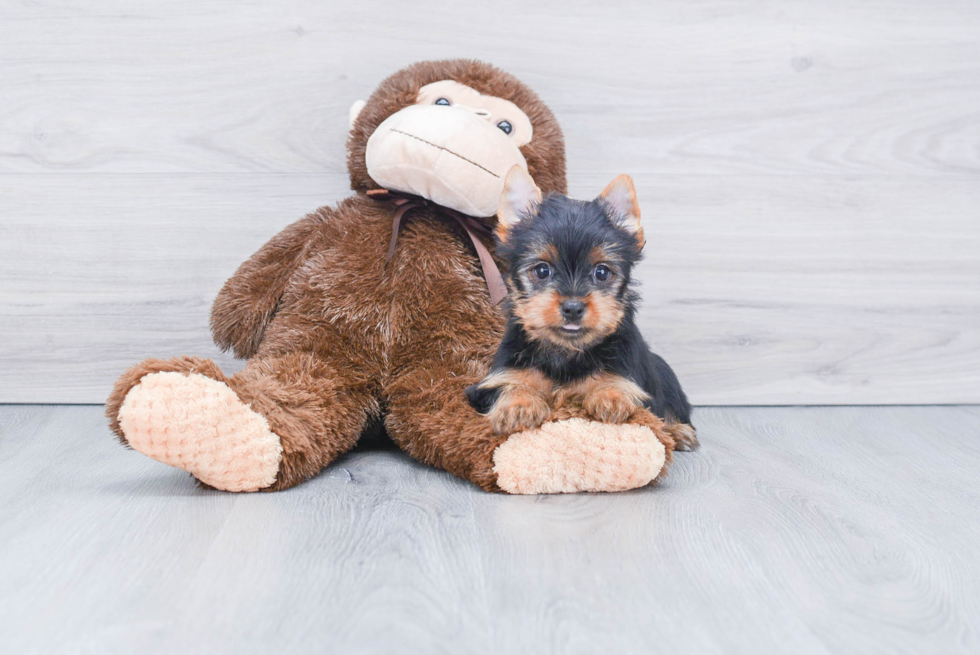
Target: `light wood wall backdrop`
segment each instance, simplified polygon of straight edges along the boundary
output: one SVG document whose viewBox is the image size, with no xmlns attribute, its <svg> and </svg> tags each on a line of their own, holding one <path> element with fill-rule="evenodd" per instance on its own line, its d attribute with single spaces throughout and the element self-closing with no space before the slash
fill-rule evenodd
<svg viewBox="0 0 980 655">
<path fill-rule="evenodd" d="M 207 323 L 209 304 L 225 278 L 269 237 L 316 206 L 336 202 L 348 193 L 344 154 L 348 107 L 393 71 L 414 60 L 464 56 L 485 59 L 519 75 L 551 105 L 566 132 L 571 192 L 592 197 L 616 174 L 628 171 L 637 181 L 648 237 L 641 325 L 656 349 L 672 363 L 698 404 L 980 403 L 980 4 L 974 0 L 815 0 L 465 3 L 294 0 L 38 1 L 8 0 L 0 5 L 0 402 L 102 402 L 117 373 L 143 356 L 212 355 L 232 370 L 238 365 L 211 345 Z"/>
</svg>

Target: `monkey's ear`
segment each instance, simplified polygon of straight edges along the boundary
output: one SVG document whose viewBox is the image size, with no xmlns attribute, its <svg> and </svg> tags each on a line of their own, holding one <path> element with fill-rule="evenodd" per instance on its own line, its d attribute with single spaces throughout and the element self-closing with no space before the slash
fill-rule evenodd
<svg viewBox="0 0 980 655">
<path fill-rule="evenodd" d="M 352 129 L 357 118 L 361 111 L 366 105 L 366 101 L 362 100 L 356 100 L 352 105 L 349 110 L 349 129 Z"/>
<path fill-rule="evenodd" d="M 637 200 L 633 181 L 628 175 L 622 174 L 615 178 L 602 192 L 599 197 L 606 202 L 612 211 L 612 218 L 621 227 L 635 235 L 642 249 L 644 242 L 640 210 Z"/>
<path fill-rule="evenodd" d="M 535 206 L 541 202 L 542 194 L 529 174 L 519 165 L 514 165 L 507 174 L 504 183 L 498 215 L 497 235 L 501 242 L 505 242 L 511 229 L 534 210 Z"/>
</svg>

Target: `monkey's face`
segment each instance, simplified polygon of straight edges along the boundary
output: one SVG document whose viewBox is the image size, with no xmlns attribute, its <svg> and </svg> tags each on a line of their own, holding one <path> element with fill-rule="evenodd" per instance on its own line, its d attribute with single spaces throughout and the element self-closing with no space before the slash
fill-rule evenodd
<svg viewBox="0 0 980 655">
<path fill-rule="evenodd" d="M 497 213 L 505 179 L 509 170 L 517 165 L 527 172 L 528 165 L 520 149 L 534 137 L 531 120 L 518 106 L 508 100 L 480 93 L 470 87 L 453 80 L 443 80 L 420 87 L 416 103 L 392 113 L 374 130 L 367 142 L 365 156 L 367 170 L 373 180 L 385 188 L 419 195 L 442 205 L 475 217 L 489 217 Z"/>
</svg>

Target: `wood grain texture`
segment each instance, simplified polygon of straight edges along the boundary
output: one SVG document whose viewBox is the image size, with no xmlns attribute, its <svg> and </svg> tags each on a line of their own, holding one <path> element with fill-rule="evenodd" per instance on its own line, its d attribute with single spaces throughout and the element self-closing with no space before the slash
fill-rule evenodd
<svg viewBox="0 0 980 655">
<path fill-rule="evenodd" d="M 187 475 L 119 447 L 106 430 L 99 407 L 0 407 L 0 638 L 0 651 L 23 653 L 101 652 L 536 653 L 976 653 L 980 647 L 980 527 L 979 523 L 980 409 L 973 407 L 758 408 L 699 409 L 696 418 L 704 446 L 694 454 L 681 454 L 663 486 L 623 494 L 525 497 L 491 495 L 395 452 L 363 452 L 348 456 L 316 478 L 285 493 L 241 495 L 199 490 Z"/>
<path fill-rule="evenodd" d="M 645 299 L 638 320 L 652 346 L 672 363 L 696 404 L 923 403 L 980 401 L 980 226 L 974 210 L 980 206 L 980 185 L 962 178 L 783 178 L 777 187 L 768 176 L 641 176 L 635 177 L 646 216 L 647 255 L 639 274 Z M 0 398 L 12 402 L 103 402 L 117 374 L 142 357 L 187 354 L 216 357 L 230 371 L 240 365 L 212 346 L 207 323 L 210 303 L 225 279 L 271 235 L 310 209 L 345 194 L 346 177 L 338 175 L 164 175 L 89 175 L 83 185 L 73 176 L 28 176 L 14 190 L 0 189 L 0 201 L 14 210 L 0 228 L 0 280 L 4 280 L 0 306 Z M 576 195 L 594 196 L 607 181 L 591 177 L 574 182 Z"/>
<path fill-rule="evenodd" d="M 421 58 L 474 56 L 516 72 L 552 106 L 567 135 L 571 192 L 588 198 L 621 171 L 636 177 L 651 245 L 641 272 L 646 300 L 640 319 L 644 332 L 678 371 L 696 404 L 980 402 L 980 38 L 980 5 L 970 0 L 854 2 L 708 0 L 684 3 L 496 3 L 494 9 L 455 3 L 197 1 L 61 3 L 8 2 L 0 10 L 0 402 L 102 402 L 116 374 L 142 356 L 211 355 L 232 371 L 239 365 L 213 348 L 205 324 L 211 298 L 239 263 L 284 225 L 347 194 L 344 151 L 348 106 L 397 68 Z"/>
<path fill-rule="evenodd" d="M 502 0 L 493 7 L 426 0 L 408 3 L 367 0 L 356 2 L 187 0 L 168 2 L 109 0 L 90 6 L 71 0 L 61 3 L 8 2 L 0 9 L 1 85 L 6 100 L 0 108 L 0 171 L 345 173 L 344 144 L 348 108 L 356 98 L 366 98 L 382 78 L 414 60 L 466 56 L 489 60 L 525 79 L 554 109 L 567 134 L 571 170 L 676 173 L 939 174 L 980 172 L 980 84 L 980 5 L 970 0 L 851 2 L 704 0 L 682 3 L 617 1 L 571 6 L 561 1 Z"/>
<path fill-rule="evenodd" d="M 1 399 L 11 401 L 104 402 L 116 376 L 143 357 L 189 354 L 212 357 L 230 371 L 241 365 L 218 351 L 211 341 L 208 320 L 212 301 L 226 279 L 276 232 L 326 202 L 324 198 L 344 196 L 348 178 L 328 175 L 217 175 L 169 176 L 149 175 L 29 175 L 13 188 L 0 189 L 0 203 L 13 210 L 0 227 L 0 297 Z"/>
</svg>

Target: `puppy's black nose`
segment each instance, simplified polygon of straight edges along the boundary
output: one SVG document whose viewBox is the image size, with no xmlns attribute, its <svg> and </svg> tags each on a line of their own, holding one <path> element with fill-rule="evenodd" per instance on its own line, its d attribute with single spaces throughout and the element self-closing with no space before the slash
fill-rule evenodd
<svg viewBox="0 0 980 655">
<path fill-rule="evenodd" d="M 561 312 L 563 317 L 568 321 L 575 322 L 582 318 L 585 311 L 586 306 L 584 302 L 576 300 L 566 300 L 561 303 Z"/>
</svg>

